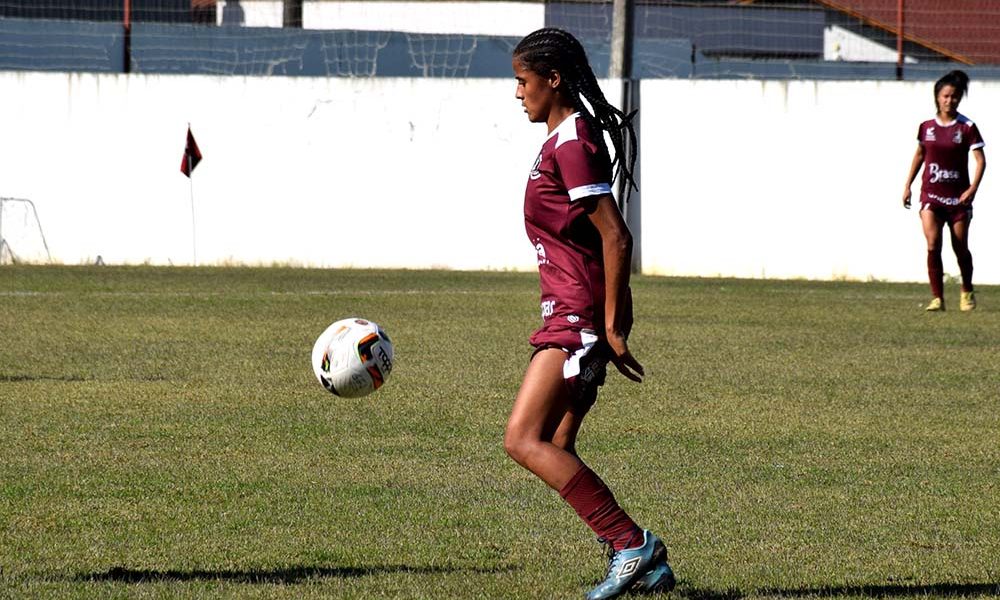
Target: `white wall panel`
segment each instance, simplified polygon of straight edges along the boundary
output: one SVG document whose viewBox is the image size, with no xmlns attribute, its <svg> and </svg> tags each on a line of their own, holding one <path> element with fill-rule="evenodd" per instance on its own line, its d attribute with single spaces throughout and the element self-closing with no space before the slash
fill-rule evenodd
<svg viewBox="0 0 1000 600">
<path fill-rule="evenodd" d="M 642 255 L 644 272 L 671 275 L 915 281 L 926 280 L 926 248 L 918 214 L 920 181 L 913 184 L 914 208 L 908 211 L 900 205 L 905 178 L 915 149 L 918 122 L 933 117 L 932 82 L 863 82 L 652 80 L 642 84 Z M 1000 235 L 1000 187 L 997 174 L 988 168 L 976 202 L 970 237 L 978 282 L 1000 283 Z M 978 122 L 985 138 L 988 159 L 992 140 L 1000 136 L 1000 83 L 975 83 L 960 110 Z M 945 271 L 959 273 L 949 241 L 945 241 Z"/>
<path fill-rule="evenodd" d="M 521 206 L 526 174 L 545 135 L 544 126 L 528 124 L 514 95 L 513 80 L 264 78 L 0 72 L 0 196 L 34 200 L 54 259 L 70 265 L 101 258 L 114 263 L 190 264 L 193 258 L 189 181 L 179 171 L 187 122 L 191 123 L 205 158 L 193 175 L 198 263 L 291 264 L 326 266 L 533 270 L 535 255 L 524 237 Z M 673 275 L 924 281 L 925 248 L 917 211 L 900 208 L 900 197 L 918 122 L 933 112 L 930 82 L 792 82 L 657 80 L 643 82 L 641 248 L 644 273 Z M 977 201 L 971 235 L 978 283 L 1000 283 L 999 177 L 989 168 Z M 989 148 L 1000 131 L 1000 83 L 975 82 L 961 109 L 979 123 Z M 945 271 L 958 273 L 946 240 Z"/>
</svg>

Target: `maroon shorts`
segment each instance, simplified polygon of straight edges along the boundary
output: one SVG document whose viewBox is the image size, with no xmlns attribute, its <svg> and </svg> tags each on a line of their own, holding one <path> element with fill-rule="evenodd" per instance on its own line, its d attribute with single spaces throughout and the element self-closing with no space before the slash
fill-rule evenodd
<svg viewBox="0 0 1000 600">
<path fill-rule="evenodd" d="M 926 201 L 922 201 L 921 206 L 921 211 L 930 211 L 941 221 L 950 225 L 972 219 L 972 205 L 945 205 Z"/>
<path fill-rule="evenodd" d="M 577 414 L 586 413 L 596 401 L 599 387 L 605 383 L 607 365 L 611 357 L 611 351 L 604 338 L 599 338 L 593 330 L 561 327 L 544 327 L 533 333 L 530 341 L 535 348 L 532 357 L 543 349 L 556 348 L 566 351 L 567 357 L 563 367 L 563 375 L 570 402 L 571 411 Z"/>
</svg>

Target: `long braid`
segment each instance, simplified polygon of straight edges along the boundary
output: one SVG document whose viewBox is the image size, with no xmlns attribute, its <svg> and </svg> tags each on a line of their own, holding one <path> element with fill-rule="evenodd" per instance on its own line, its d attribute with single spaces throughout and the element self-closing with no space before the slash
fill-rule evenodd
<svg viewBox="0 0 1000 600">
<path fill-rule="evenodd" d="M 514 50 L 512 55 L 527 67 L 540 75 L 547 76 L 553 71 L 559 71 L 574 106 L 594 132 L 600 143 L 605 144 L 602 133 L 607 132 L 616 153 L 612 166 L 615 178 L 622 177 L 627 184 L 626 195 L 633 189 L 638 189 L 634 174 L 638 146 L 632 122 L 635 112 L 628 115 L 607 101 L 588 60 L 582 44 L 571 34 L 561 29 L 545 28 L 536 31 L 523 38 Z M 589 110 L 583 100 L 591 106 Z"/>
</svg>

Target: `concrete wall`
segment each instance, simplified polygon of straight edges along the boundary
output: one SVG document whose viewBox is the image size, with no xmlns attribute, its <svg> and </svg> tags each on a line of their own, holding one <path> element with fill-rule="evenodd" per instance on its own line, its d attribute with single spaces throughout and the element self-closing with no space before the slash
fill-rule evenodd
<svg viewBox="0 0 1000 600">
<path fill-rule="evenodd" d="M 926 247 L 919 219 L 919 176 L 913 187 L 915 208 L 905 211 L 901 205 L 904 182 L 915 148 L 918 122 L 933 117 L 932 84 L 924 82 L 701 81 L 659 80 L 644 82 L 642 89 L 643 267 L 649 273 L 677 275 L 923 281 L 926 277 Z M 976 202 L 970 237 L 978 282 L 1000 283 L 1000 179 L 995 166 L 988 168 Z M 978 123 L 987 143 L 985 152 L 990 159 L 992 142 L 1000 133 L 1000 82 L 974 82 L 960 110 Z M 948 241 L 945 242 L 945 272 L 959 273 Z"/>
<path fill-rule="evenodd" d="M 0 127 L 6 143 L 0 145 L 0 196 L 29 198 L 35 202 L 54 259 L 67 263 L 90 261 L 99 255 L 107 262 L 191 263 L 193 259 L 189 180 L 179 172 L 188 121 L 205 156 L 193 178 L 198 263 L 291 263 L 319 266 L 434 267 L 502 269 L 533 266 L 534 253 L 524 236 L 521 209 L 525 179 L 545 131 L 526 122 L 514 94 L 514 81 L 491 80 L 303 78 L 219 78 L 192 76 L 114 76 L 0 72 Z"/>
<path fill-rule="evenodd" d="M 381 0 L 372 2 L 320 0 L 303 2 L 303 27 L 310 29 L 347 29 L 401 31 L 407 32 L 522 36 L 544 25 L 544 2 L 501 2 L 475 3 L 464 1 L 403 1 Z M 217 14 L 219 24 L 259 27 L 281 27 L 283 18 L 283 2 L 279 0 L 219 0 Z"/>
<path fill-rule="evenodd" d="M 545 134 L 544 126 L 528 124 L 514 96 L 514 80 L 202 77 L 0 72 L 0 196 L 33 199 L 54 259 L 71 264 L 96 260 L 118 263 L 189 264 L 193 261 L 191 195 L 193 186 L 198 264 L 281 262 L 317 266 L 485 269 L 534 269 L 534 253 L 524 236 L 521 209 L 525 178 Z M 899 207 L 903 180 L 915 146 L 916 126 L 932 109 L 929 83 L 699 81 L 661 80 L 643 82 L 641 234 L 643 268 L 647 273 L 709 276 L 843 278 L 923 281 L 924 245 L 917 213 Z M 978 199 L 971 241 L 980 283 L 1000 283 L 1000 238 L 992 234 L 1000 220 L 997 175 L 989 170 Z M 1000 127 L 1000 84 L 975 82 L 962 110 L 978 121 L 989 144 Z M 179 169 L 188 121 L 205 156 L 190 185 Z M 957 273 L 953 257 L 946 255 L 946 272 Z"/>
<path fill-rule="evenodd" d="M 474 3 L 465 1 L 449 2 L 409 2 L 403 1 L 347 2 L 323 1 L 305 3 L 303 9 L 303 23 L 306 28 L 327 29 L 373 29 L 427 33 L 468 34 L 511 36 L 522 36 L 544 26 L 544 2 L 502 2 Z"/>
</svg>

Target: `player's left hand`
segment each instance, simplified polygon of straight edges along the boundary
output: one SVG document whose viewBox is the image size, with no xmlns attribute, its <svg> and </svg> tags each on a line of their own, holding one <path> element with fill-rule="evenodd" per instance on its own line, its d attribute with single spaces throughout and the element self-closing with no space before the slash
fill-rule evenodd
<svg viewBox="0 0 1000 600">
<path fill-rule="evenodd" d="M 966 205 L 970 204 L 974 199 L 976 194 L 976 190 L 974 188 L 970 187 L 960 195 L 959 200 L 959 204 Z"/>
<path fill-rule="evenodd" d="M 642 366 L 631 354 L 628 348 L 626 339 L 619 333 L 608 334 L 607 340 L 613 354 L 612 361 L 616 368 L 627 378 L 633 381 L 641 383 L 644 375 L 644 370 Z"/>
</svg>

